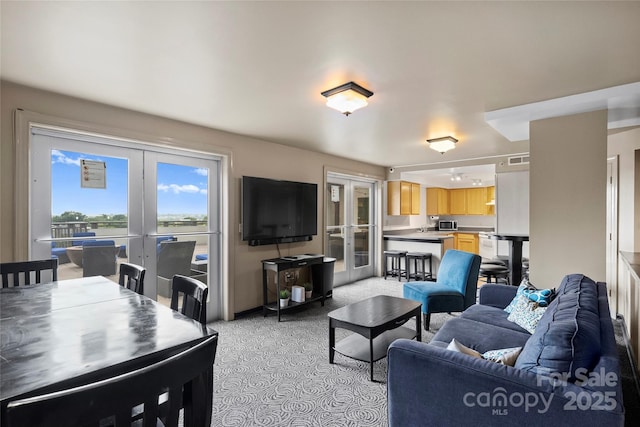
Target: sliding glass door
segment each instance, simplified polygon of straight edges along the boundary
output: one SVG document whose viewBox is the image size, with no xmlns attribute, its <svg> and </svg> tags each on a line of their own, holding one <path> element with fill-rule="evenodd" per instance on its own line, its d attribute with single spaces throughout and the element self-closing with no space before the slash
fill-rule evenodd
<svg viewBox="0 0 640 427">
<path fill-rule="evenodd" d="M 374 243 L 375 227 L 374 205 L 375 183 L 341 175 L 329 174 L 327 178 L 325 223 L 325 254 L 336 259 L 334 270 L 334 285 L 339 285 L 351 282 L 374 275 L 375 247 Z"/>
<path fill-rule="evenodd" d="M 169 306 L 170 296 L 170 280 L 174 273 L 193 276 L 209 286 L 208 318 L 213 319 L 221 317 L 221 278 L 219 264 L 220 229 L 219 162 L 215 157 L 174 150 L 161 150 L 149 145 L 53 129 L 33 127 L 30 157 L 31 164 L 30 207 L 31 258 L 58 257 L 60 280 L 101 274 L 117 283 L 119 263 L 130 262 L 147 268 L 144 294 Z M 90 246 L 103 246 L 101 250 L 85 249 Z"/>
</svg>

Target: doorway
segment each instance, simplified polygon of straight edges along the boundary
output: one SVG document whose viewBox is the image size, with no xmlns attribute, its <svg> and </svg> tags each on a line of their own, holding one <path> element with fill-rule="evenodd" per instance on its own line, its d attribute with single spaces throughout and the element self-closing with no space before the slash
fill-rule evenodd
<svg viewBox="0 0 640 427">
<path fill-rule="evenodd" d="M 334 285 L 338 286 L 374 275 L 375 260 L 377 256 L 374 242 L 376 225 L 375 208 L 375 182 L 348 176 L 329 173 L 327 177 L 327 187 L 325 193 L 325 255 L 336 259 L 334 270 Z"/>
<path fill-rule="evenodd" d="M 144 294 L 163 304 L 170 305 L 170 281 L 174 274 L 185 274 L 196 278 L 209 286 L 208 321 L 222 317 L 220 260 L 220 161 L 216 156 L 177 150 L 169 150 L 142 143 L 43 127 L 31 126 L 30 160 L 32 165 L 30 180 L 30 258 L 59 257 L 59 280 L 100 274 L 117 283 L 119 264 L 126 261 L 146 267 Z M 113 247 L 113 255 L 104 251 L 98 261 L 87 259 L 93 251 L 83 251 L 84 247 L 93 245 Z"/>
</svg>

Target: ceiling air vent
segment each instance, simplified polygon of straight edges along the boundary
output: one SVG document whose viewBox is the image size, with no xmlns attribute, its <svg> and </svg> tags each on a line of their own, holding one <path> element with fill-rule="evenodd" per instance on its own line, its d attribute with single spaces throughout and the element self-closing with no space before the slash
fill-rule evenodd
<svg viewBox="0 0 640 427">
<path fill-rule="evenodd" d="M 508 165 L 511 166 L 526 164 L 529 164 L 529 156 L 520 156 L 516 157 L 509 157 L 508 160 Z"/>
</svg>

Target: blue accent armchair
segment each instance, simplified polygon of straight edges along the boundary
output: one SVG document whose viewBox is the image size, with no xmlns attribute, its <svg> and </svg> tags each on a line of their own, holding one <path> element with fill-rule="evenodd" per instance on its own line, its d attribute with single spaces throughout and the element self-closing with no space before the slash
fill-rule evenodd
<svg viewBox="0 0 640 427">
<path fill-rule="evenodd" d="M 461 312 L 476 302 L 476 294 L 481 256 L 470 253 L 451 249 L 446 252 L 441 261 L 435 282 L 427 281 L 406 282 L 403 286 L 403 297 L 409 299 L 420 302 L 422 306 L 423 321 L 424 329 L 429 331 L 430 313 L 453 312 Z"/>
</svg>

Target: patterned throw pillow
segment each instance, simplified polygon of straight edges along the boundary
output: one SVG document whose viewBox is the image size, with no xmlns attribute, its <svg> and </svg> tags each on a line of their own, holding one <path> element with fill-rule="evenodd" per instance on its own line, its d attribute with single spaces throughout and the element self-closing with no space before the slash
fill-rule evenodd
<svg viewBox="0 0 640 427">
<path fill-rule="evenodd" d="M 509 366 L 514 366 L 517 359 L 519 355 L 522 350 L 522 347 L 512 347 L 514 348 L 509 348 L 494 350 L 490 350 L 482 354 L 482 356 L 484 359 Z"/>
<path fill-rule="evenodd" d="M 529 282 L 527 278 L 523 278 L 517 290 L 516 294 L 508 306 L 503 310 L 510 314 L 515 306 L 520 296 L 524 295 L 528 296 L 530 300 L 537 303 L 541 306 L 544 307 L 548 306 L 555 296 L 555 289 L 538 289 Z"/>
<path fill-rule="evenodd" d="M 530 333 L 533 334 L 538 323 L 546 310 L 546 307 L 537 306 L 539 305 L 532 301 L 525 295 L 521 295 L 517 301 L 514 308 L 507 318 L 507 320 L 515 323 L 526 330 Z"/>
<path fill-rule="evenodd" d="M 524 294 L 528 296 L 531 301 L 536 302 L 539 306 L 543 307 L 547 307 L 555 295 L 555 291 L 551 289 L 544 289 L 538 290 L 532 287 L 524 290 Z"/>
<path fill-rule="evenodd" d="M 478 352 L 477 351 L 467 347 L 463 345 L 457 341 L 454 338 L 447 347 L 448 350 L 450 350 L 466 354 L 470 356 L 478 358 L 482 358 L 482 355 Z"/>
</svg>

